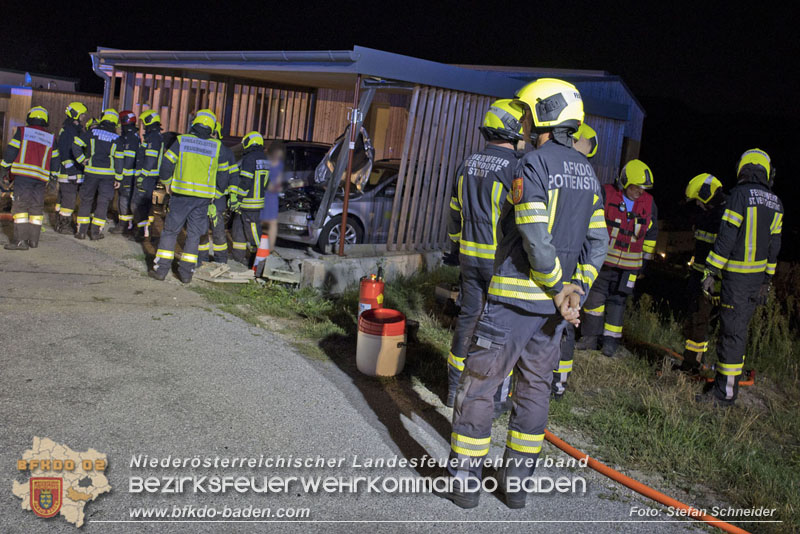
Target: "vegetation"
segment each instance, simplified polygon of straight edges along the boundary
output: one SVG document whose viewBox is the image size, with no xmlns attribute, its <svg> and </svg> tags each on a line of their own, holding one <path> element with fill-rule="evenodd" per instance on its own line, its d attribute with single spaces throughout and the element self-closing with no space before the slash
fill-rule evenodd
<svg viewBox="0 0 800 534">
<path fill-rule="evenodd" d="M 589 452 L 625 472 L 654 473 L 662 477 L 652 484 L 666 484 L 687 492 L 691 505 L 711 507 L 725 501 L 733 506 L 778 508 L 779 524 L 750 525 L 751 530 L 765 532 L 793 531 L 800 522 L 800 389 L 798 385 L 798 365 L 793 346 L 798 337 L 795 299 L 785 289 L 796 291 L 800 284 L 776 280 L 777 293 L 767 306 L 759 308 L 752 322 L 746 366 L 757 370 L 756 387 L 741 388 L 739 404 L 729 411 L 696 405 L 693 398 L 703 386 L 671 368 L 673 361 L 657 345 L 683 352 L 682 324 L 648 294 L 630 303 L 625 324 L 626 346 L 633 351 L 629 357 L 609 359 L 596 352 L 578 352 L 565 399 L 551 404 L 550 425 L 566 438 L 591 443 Z M 291 290 L 277 284 L 253 285 L 204 289 L 200 290 L 223 309 L 252 323 L 275 327 L 294 337 L 296 346 L 310 356 L 330 359 L 360 381 L 354 366 L 357 289 L 331 300 L 314 289 Z M 450 318 L 435 304 L 434 291 L 436 284 L 457 282 L 457 269 L 444 267 L 387 284 L 385 306 L 400 310 L 419 323 L 418 341 L 409 350 L 405 373 L 399 379 L 373 383 L 388 389 L 411 377 L 441 397 L 446 391 L 446 360 L 451 338 Z M 716 360 L 712 344 L 708 362 Z"/>
</svg>

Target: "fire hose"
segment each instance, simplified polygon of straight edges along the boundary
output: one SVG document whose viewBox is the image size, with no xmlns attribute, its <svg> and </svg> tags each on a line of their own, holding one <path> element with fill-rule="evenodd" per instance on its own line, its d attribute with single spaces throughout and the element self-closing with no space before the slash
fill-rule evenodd
<svg viewBox="0 0 800 534">
<path fill-rule="evenodd" d="M 665 346 L 643 341 L 636 341 L 636 343 L 665 352 L 672 357 L 681 361 L 683 361 L 683 356 L 677 352 Z M 755 372 L 753 371 L 747 375 L 747 379 L 743 380 L 740 380 L 738 385 L 741 387 L 746 387 L 754 385 Z M 708 382 L 712 382 L 714 378 L 704 378 Z"/>
<path fill-rule="evenodd" d="M 683 503 L 629 477 L 590 457 L 586 454 L 568 444 L 547 430 L 545 430 L 545 438 L 551 443 L 569 455 L 579 460 L 586 459 L 589 467 L 646 497 L 656 501 L 664 505 L 685 511 L 687 516 L 695 520 L 707 523 L 729 533 L 738 534 L 748 534 L 747 531 L 704 513 L 700 510 Z"/>
</svg>

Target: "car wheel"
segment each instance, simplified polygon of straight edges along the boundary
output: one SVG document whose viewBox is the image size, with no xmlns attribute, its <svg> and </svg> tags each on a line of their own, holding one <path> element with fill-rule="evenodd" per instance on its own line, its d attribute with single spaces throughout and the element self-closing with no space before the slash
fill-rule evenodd
<svg viewBox="0 0 800 534">
<path fill-rule="evenodd" d="M 330 251 L 332 245 L 336 251 L 339 243 L 342 224 L 342 218 L 340 215 L 333 218 L 325 224 L 321 231 L 318 243 L 318 247 L 324 252 Z M 360 244 L 364 242 L 364 231 L 360 223 L 352 217 L 348 217 L 345 234 L 345 244 Z"/>
</svg>

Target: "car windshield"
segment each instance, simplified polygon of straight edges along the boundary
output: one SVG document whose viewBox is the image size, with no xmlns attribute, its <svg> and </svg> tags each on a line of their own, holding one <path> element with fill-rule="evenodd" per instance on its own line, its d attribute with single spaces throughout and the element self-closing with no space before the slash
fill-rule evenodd
<svg viewBox="0 0 800 534">
<path fill-rule="evenodd" d="M 364 185 L 363 190 L 365 193 L 370 191 L 379 185 L 399 174 L 397 168 L 380 166 L 376 165 L 372 170 L 367 181 Z"/>
<path fill-rule="evenodd" d="M 327 149 L 324 147 L 290 147 L 287 154 L 286 162 L 289 171 L 302 172 L 306 172 L 313 171 L 326 154 Z"/>
</svg>

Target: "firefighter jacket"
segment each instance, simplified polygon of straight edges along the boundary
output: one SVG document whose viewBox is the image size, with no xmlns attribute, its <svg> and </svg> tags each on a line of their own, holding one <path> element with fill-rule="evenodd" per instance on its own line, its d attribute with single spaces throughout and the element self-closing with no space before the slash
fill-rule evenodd
<svg viewBox="0 0 800 534">
<path fill-rule="evenodd" d="M 41 126 L 24 126 L 18 128 L 6 149 L 0 166 L 8 169 L 13 176 L 24 176 L 46 182 L 50 179 L 51 162 L 57 162 L 58 156 L 54 148 L 54 136 Z"/>
<path fill-rule="evenodd" d="M 112 177 L 118 180 L 122 180 L 124 154 L 122 137 L 116 131 L 115 126 L 108 121 L 104 121 L 98 126 L 89 131 L 82 132 L 80 136 L 73 138 L 72 153 L 75 163 L 83 165 L 84 173 L 96 175 Z"/>
<path fill-rule="evenodd" d="M 658 228 L 657 223 L 657 209 L 652 196 L 646 191 L 634 202 L 632 210 L 628 213 L 623 197 L 623 191 L 614 185 L 608 184 L 603 186 L 605 195 L 605 216 L 609 240 L 609 249 L 604 264 L 609 267 L 639 271 L 643 266 L 643 260 L 650 260 L 655 249 Z"/>
<path fill-rule="evenodd" d="M 220 157 L 220 169 L 225 172 L 227 176 L 226 181 L 227 185 L 225 189 L 218 198 L 224 195 L 228 196 L 232 194 L 239 195 L 238 184 L 239 186 L 239 166 L 235 160 L 235 157 L 232 150 L 223 144 L 221 148 Z"/>
<path fill-rule="evenodd" d="M 463 265 L 492 267 L 498 243 L 497 227 L 502 207 L 510 189 L 515 169 L 522 154 L 508 148 L 489 144 L 481 151 L 473 154 L 464 161 L 458 169 L 450 203 L 450 216 L 448 226 L 448 235 L 452 241 L 459 244 L 460 262 Z"/>
<path fill-rule="evenodd" d="M 73 154 L 73 146 L 74 140 L 84 133 L 83 128 L 68 117 L 64 122 L 58 134 L 57 149 L 61 163 L 55 171 L 59 182 L 64 182 L 77 180 L 82 182 L 83 165 L 75 161 Z"/>
<path fill-rule="evenodd" d="M 135 175 L 136 169 L 136 159 L 139 148 L 141 144 L 137 128 L 133 125 L 124 125 L 122 128 L 121 141 L 121 145 L 123 156 L 123 178 L 131 178 Z"/>
<path fill-rule="evenodd" d="M 706 258 L 706 268 L 716 274 L 721 270 L 733 273 L 774 275 L 781 243 L 783 208 L 781 201 L 767 186 L 766 172 L 750 172 L 745 169 L 744 179 L 732 189 L 725 208 L 713 248 Z"/>
<path fill-rule="evenodd" d="M 578 151 L 552 140 L 522 158 L 516 168 L 509 201 L 504 204 L 500 220 L 501 240 L 496 254 L 495 269 L 488 292 L 490 299 L 509 304 L 532 313 L 553 314 L 556 310 L 552 299 L 562 288 L 564 281 L 580 285 L 587 295 L 603 263 L 608 243 L 600 187 L 591 164 Z"/>
<path fill-rule="evenodd" d="M 695 244 L 692 268 L 700 272 L 704 272 L 706 258 L 713 247 L 717 234 L 723 213 L 726 207 L 727 196 L 719 190 L 716 196 L 712 199 L 711 204 L 705 209 L 695 206 L 692 216 L 694 231 L 694 242 Z"/>
<path fill-rule="evenodd" d="M 145 130 L 144 138 L 137 151 L 135 175 L 142 177 L 146 177 L 157 178 L 164 152 L 164 143 L 162 133 L 159 125 L 150 125 L 152 126 Z"/>
<path fill-rule="evenodd" d="M 240 196 L 241 208 L 251 210 L 259 210 L 263 208 L 264 204 L 264 194 L 266 190 L 269 178 L 269 161 L 263 151 L 263 146 L 257 145 L 245 151 L 244 155 L 238 166 L 239 170 L 239 176 L 237 192 Z"/>
<path fill-rule="evenodd" d="M 210 133 L 206 127 L 193 127 L 188 134 L 180 135 L 176 139 L 165 153 L 159 173 L 161 181 L 175 194 L 210 199 L 217 198 L 224 193 L 227 187 L 226 180 L 226 173 L 219 170 L 219 160 L 222 143 L 215 139 L 210 138 Z"/>
</svg>

